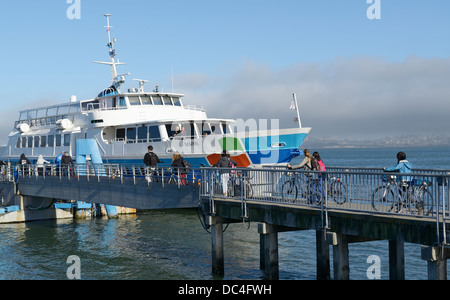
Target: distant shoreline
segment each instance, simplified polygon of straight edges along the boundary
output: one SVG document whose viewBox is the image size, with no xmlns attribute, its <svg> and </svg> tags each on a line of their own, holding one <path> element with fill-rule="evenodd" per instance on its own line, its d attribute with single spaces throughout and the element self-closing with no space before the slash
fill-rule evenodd
<svg viewBox="0 0 450 300">
<path fill-rule="evenodd" d="M 348 138 L 313 138 L 308 136 L 303 144 L 302 148 L 326 148 L 331 149 L 370 148 L 409 148 L 444 147 L 450 147 L 450 137 L 438 136 L 410 136 L 390 137 L 362 140 L 364 139 Z"/>
</svg>

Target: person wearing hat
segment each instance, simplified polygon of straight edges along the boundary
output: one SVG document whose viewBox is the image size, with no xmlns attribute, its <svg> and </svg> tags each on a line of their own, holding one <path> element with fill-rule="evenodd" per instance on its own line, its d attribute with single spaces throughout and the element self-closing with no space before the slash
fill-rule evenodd
<svg viewBox="0 0 450 300">
<path fill-rule="evenodd" d="M 235 167 L 239 164 L 238 163 L 231 159 L 230 154 L 225 150 L 222 151 L 221 157 L 216 165 L 217 167 L 222 168 L 231 168 Z M 228 183 L 230 173 L 229 171 L 224 171 L 221 176 L 223 191 L 223 195 L 227 197 Z"/>
</svg>

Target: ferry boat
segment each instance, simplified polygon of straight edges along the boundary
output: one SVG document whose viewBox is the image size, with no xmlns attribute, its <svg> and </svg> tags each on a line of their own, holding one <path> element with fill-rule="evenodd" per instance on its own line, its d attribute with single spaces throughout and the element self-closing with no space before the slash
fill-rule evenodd
<svg viewBox="0 0 450 300">
<path fill-rule="evenodd" d="M 70 102 L 20 111 L 19 118 L 15 123 L 13 131 L 9 135 L 8 144 L 0 149 L 0 160 L 13 162 L 17 162 L 21 154 L 25 154 L 31 161 L 36 160 L 40 155 L 52 162 L 56 155 L 67 151 L 72 157 L 76 156 L 76 140 L 81 139 L 92 139 L 97 143 L 104 163 L 125 163 L 142 164 L 148 146 L 152 144 L 153 150 L 165 164 L 170 164 L 174 153 L 179 152 L 193 166 L 213 166 L 218 160 L 225 149 L 241 167 L 251 167 L 270 164 L 284 164 L 300 154 L 299 148 L 312 128 L 302 128 L 298 113 L 299 128 L 278 129 L 248 130 L 251 126 L 245 122 L 240 126 L 236 120 L 215 118 L 208 118 L 204 108 L 183 104 L 183 94 L 160 91 L 158 87 L 149 92 L 144 89 L 147 80 L 133 79 L 139 83 L 139 87 L 123 92 L 121 88 L 129 74 L 118 74 L 116 66 L 124 64 L 116 60 L 115 39 L 111 39 L 110 15 L 106 13 L 107 23 L 109 62 L 93 62 L 111 66 L 111 84 L 93 99 L 78 100 L 75 95 L 71 97 Z M 244 128 L 238 132 L 239 126 Z"/>
</svg>

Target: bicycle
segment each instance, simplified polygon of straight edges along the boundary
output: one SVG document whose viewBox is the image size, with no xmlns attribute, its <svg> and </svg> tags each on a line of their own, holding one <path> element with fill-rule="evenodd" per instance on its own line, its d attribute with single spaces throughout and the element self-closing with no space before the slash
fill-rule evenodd
<svg viewBox="0 0 450 300">
<path fill-rule="evenodd" d="M 281 191 L 282 201 L 285 202 L 289 202 L 289 201 L 293 203 L 296 201 L 298 194 L 298 186 L 297 182 L 299 181 L 299 173 L 288 172 L 284 175 L 287 177 L 291 177 L 290 179 L 286 181 L 282 184 Z"/>
<path fill-rule="evenodd" d="M 243 194 L 246 198 L 250 198 L 253 197 L 253 188 L 249 177 L 244 175 L 243 172 L 235 172 L 231 174 L 228 180 L 227 189 L 227 194 L 230 198 L 231 197 L 239 196 Z"/>
<path fill-rule="evenodd" d="M 383 211 L 383 207 L 387 212 L 402 213 L 406 212 L 411 214 L 428 216 L 433 210 L 433 197 L 431 193 L 427 188 L 428 184 L 424 181 L 412 180 L 414 181 L 396 181 L 396 176 L 387 176 L 382 179 L 387 183 L 380 186 L 375 189 L 372 195 L 372 206 L 375 211 Z"/>
<path fill-rule="evenodd" d="M 335 202 L 340 205 L 342 205 L 347 202 L 347 188 L 345 184 L 341 181 L 341 178 L 333 177 L 331 177 L 328 181 L 328 190 L 327 192 L 329 197 Z"/>
<path fill-rule="evenodd" d="M 283 183 L 281 188 L 282 202 L 288 202 L 295 203 L 297 200 L 299 194 L 307 200 L 307 204 L 321 205 L 322 201 L 321 182 L 321 178 L 313 178 L 313 175 L 305 174 L 306 179 L 305 181 L 299 177 L 300 173 L 290 172 L 286 172 L 286 177 L 292 177 Z"/>
<path fill-rule="evenodd" d="M 166 176 L 165 183 L 168 184 L 172 184 L 187 185 L 186 178 L 186 174 L 181 174 L 183 173 L 178 174 L 177 170 L 173 170 L 169 168 L 168 170 L 167 168 L 167 173 L 171 174 L 167 177 Z"/>
</svg>

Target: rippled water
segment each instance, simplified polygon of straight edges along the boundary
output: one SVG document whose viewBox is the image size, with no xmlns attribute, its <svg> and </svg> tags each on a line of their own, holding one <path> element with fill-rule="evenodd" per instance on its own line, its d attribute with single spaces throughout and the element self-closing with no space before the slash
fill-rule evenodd
<svg viewBox="0 0 450 300">
<path fill-rule="evenodd" d="M 199 221 L 196 210 L 171 210 L 167 211 L 150 211 L 110 220 L 106 219 L 42 221 L 19 224 L 0 225 L 0 279 L 67 279 L 66 271 L 72 265 L 66 261 L 69 256 L 76 255 L 80 258 L 81 279 L 153 279 L 157 280 L 174 279 L 223 279 L 211 275 L 211 243 L 210 234 L 203 229 Z M 264 274 L 259 270 L 259 236 L 256 223 L 244 224 L 230 224 L 224 236 L 225 274 L 224 279 L 262 279 Z M 280 279 L 316 279 L 315 231 L 299 231 L 279 234 Z M 395 163 L 396 149 L 334 149 L 320 151 L 323 159 L 327 165 L 342 166 L 389 166 Z M 378 255 L 381 259 L 381 279 L 389 279 L 388 256 L 388 241 L 382 241 L 350 244 L 350 279 L 367 279 L 366 272 L 370 265 L 366 261 L 369 255 Z M 416 167 L 443 168 L 450 169 L 450 149 L 406 149 L 408 158 Z M 405 271 L 406 279 L 427 279 L 427 263 L 420 258 L 420 245 L 405 244 Z"/>
</svg>

